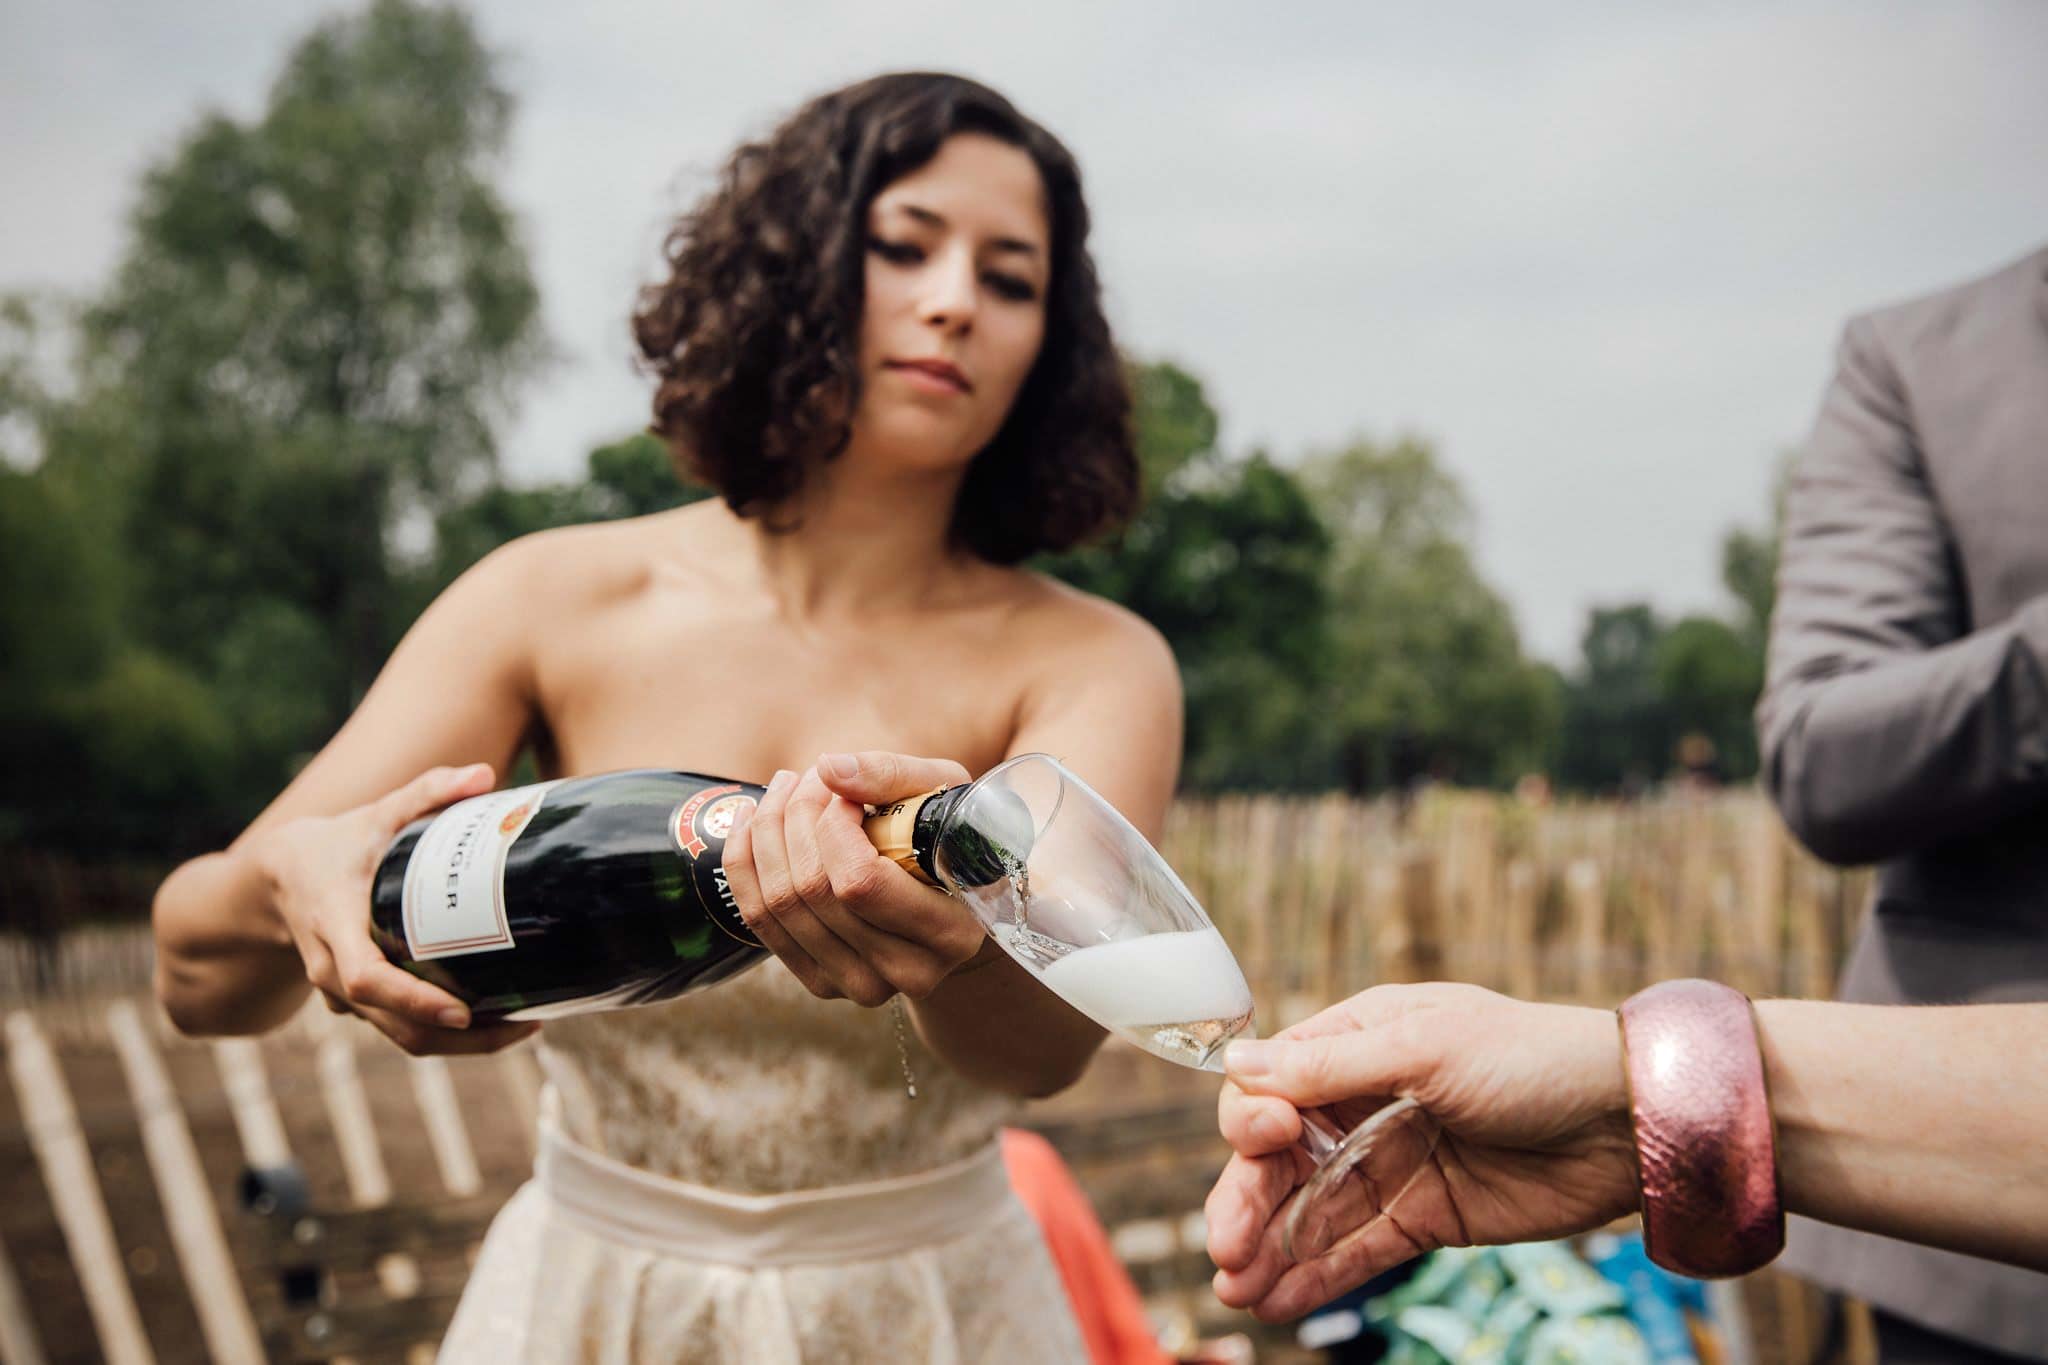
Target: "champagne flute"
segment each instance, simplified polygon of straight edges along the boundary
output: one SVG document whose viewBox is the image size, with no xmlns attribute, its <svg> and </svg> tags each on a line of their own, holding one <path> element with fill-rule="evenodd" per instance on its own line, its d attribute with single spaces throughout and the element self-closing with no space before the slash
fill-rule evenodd
<svg viewBox="0 0 2048 1365">
<path fill-rule="evenodd" d="M 932 843 L 931 869 L 947 889 L 970 908 L 1001 948 L 1074 1008 L 1150 1053 L 1180 1065 L 1222 1073 L 1222 1049 L 1232 1038 L 1253 1036 L 1254 1004 L 1241 968 L 1207 914 L 1149 842 L 1104 799 L 1049 755 L 1027 754 L 1010 759 L 975 781 L 944 812 Z M 1427 1165 L 1439 1132 L 1436 1122 L 1411 1099 L 1395 1099 L 1346 1135 L 1325 1111 L 1305 1111 L 1302 1147 L 1317 1170 L 1293 1198 L 1283 1232 L 1286 1253 L 1297 1261 L 1324 1254 L 1386 1216 Z"/>
</svg>

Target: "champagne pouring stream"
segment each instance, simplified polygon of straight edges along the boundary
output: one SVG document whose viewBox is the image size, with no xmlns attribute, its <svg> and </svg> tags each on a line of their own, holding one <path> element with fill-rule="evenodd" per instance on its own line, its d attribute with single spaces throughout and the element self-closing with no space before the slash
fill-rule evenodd
<svg viewBox="0 0 2048 1365">
<path fill-rule="evenodd" d="M 945 887 L 970 908 L 1001 947 L 1071 1006 L 1150 1053 L 1180 1065 L 1221 1073 L 1223 1047 L 1233 1038 L 1253 1036 L 1253 999 L 1240 966 L 1200 904 L 1140 833 L 1085 783 L 1049 756 L 1028 753 L 1009 760 L 945 799 L 890 808 L 868 822 L 870 835 L 892 857 L 919 860 L 916 870 Z M 1290 1259 L 1309 1260 L 1364 1232 L 1390 1212 L 1427 1164 L 1440 1130 L 1414 1101 L 1398 1098 L 1346 1135 L 1325 1111 L 1306 1111 L 1302 1147 L 1318 1169 L 1293 1199 L 1282 1233 Z"/>
</svg>

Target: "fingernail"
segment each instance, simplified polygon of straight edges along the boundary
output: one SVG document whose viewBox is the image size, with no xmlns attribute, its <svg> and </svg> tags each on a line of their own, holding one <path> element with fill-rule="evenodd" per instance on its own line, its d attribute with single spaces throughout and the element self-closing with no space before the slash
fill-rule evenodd
<svg viewBox="0 0 2048 1365">
<path fill-rule="evenodd" d="M 846 781 L 857 777 L 860 769 L 857 759 L 848 754 L 826 754 L 819 757 L 818 766 L 825 774 L 837 780 Z"/>
<path fill-rule="evenodd" d="M 796 776 L 794 772 L 784 769 L 778 769 L 774 775 L 767 789 L 768 795 L 779 795 L 789 786 Z"/>
<path fill-rule="evenodd" d="M 466 1028 L 469 1023 L 469 1016 L 466 1010 L 451 1007 L 440 1012 L 437 1018 L 439 1024 L 444 1027 L 456 1029 Z"/>
<path fill-rule="evenodd" d="M 1230 1043 L 1226 1048 L 1224 1057 L 1226 1073 L 1233 1078 L 1258 1080 L 1266 1078 L 1271 1073 L 1272 1061 L 1270 1046 L 1263 1042 L 1241 1041 Z"/>
</svg>

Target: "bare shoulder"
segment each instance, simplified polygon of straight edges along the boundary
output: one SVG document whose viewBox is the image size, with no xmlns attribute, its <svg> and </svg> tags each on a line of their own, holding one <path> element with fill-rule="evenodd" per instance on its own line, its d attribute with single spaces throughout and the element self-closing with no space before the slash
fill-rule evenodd
<svg viewBox="0 0 2048 1365">
<path fill-rule="evenodd" d="M 1158 837 L 1176 784 L 1182 745 L 1183 703 L 1180 673 L 1169 645 L 1156 628 L 1126 608 L 1040 575 L 1024 574 L 1015 586 L 1019 602 L 1004 640 L 1027 670 L 1010 744 L 1012 752 L 1037 751 L 1055 754 L 1077 771 L 1150 837 Z"/>
<path fill-rule="evenodd" d="M 574 619 L 642 594 L 661 571 L 666 555 L 704 533 L 703 518 L 693 506 L 630 519 L 563 526 L 521 536 L 495 549 L 464 574 L 457 584 L 486 608 L 516 611 L 530 624 Z"/>
<path fill-rule="evenodd" d="M 1114 685 L 1118 690 L 1132 690 L 1152 701 L 1179 700 L 1180 675 L 1171 647 L 1157 629 L 1130 609 L 1042 574 L 1016 570 L 1016 610 L 1012 619 L 1016 638 L 1047 667 L 1039 685 L 1060 688 L 1072 685 Z"/>
</svg>

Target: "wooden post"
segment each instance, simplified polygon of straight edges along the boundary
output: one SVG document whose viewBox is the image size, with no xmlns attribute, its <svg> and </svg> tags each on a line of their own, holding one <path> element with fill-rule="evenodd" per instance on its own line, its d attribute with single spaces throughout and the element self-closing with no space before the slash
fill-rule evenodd
<svg viewBox="0 0 2048 1365">
<path fill-rule="evenodd" d="M 1805 1282 L 1783 1273 L 1777 1273 L 1770 1276 L 1775 1295 L 1779 1332 L 1780 1358 L 1789 1361 L 1808 1361 L 1813 1358 L 1814 1346 L 1814 1294 Z"/>
<path fill-rule="evenodd" d="M 379 1207 L 391 1201 L 392 1187 L 361 1078 L 355 1046 L 355 1024 L 325 1015 L 312 1025 L 320 1034 L 315 1058 L 319 1082 L 341 1159 L 352 1202 L 359 1208 Z M 393 1253 L 378 1258 L 375 1269 L 380 1287 L 389 1299 L 407 1299 L 418 1293 L 422 1279 L 416 1260 L 406 1253 Z"/>
<path fill-rule="evenodd" d="M 1313 1012 L 1302 992 L 1306 963 L 1303 948 L 1309 863 L 1314 855 L 1309 843 L 1313 832 L 1307 824 L 1305 802 L 1290 797 L 1266 797 L 1265 802 L 1273 811 L 1270 857 L 1271 879 L 1268 896 L 1270 929 L 1266 944 L 1278 1018 L 1292 1021 Z"/>
<path fill-rule="evenodd" d="M 1343 865 L 1350 852 L 1348 845 L 1349 804 L 1343 797 L 1331 795 L 1314 802 L 1312 818 L 1304 818 L 1304 831 L 1299 922 L 1293 937 L 1300 960 L 1295 980 L 1302 997 L 1288 1013 L 1310 1015 L 1336 999 L 1347 909 L 1342 902 Z"/>
<path fill-rule="evenodd" d="M 1652 831 L 1647 856 L 1640 847 L 1634 851 L 1636 855 L 1629 879 L 1629 905 L 1644 944 L 1644 956 L 1622 989 L 1626 993 L 1673 975 L 1672 965 L 1676 957 L 1677 915 L 1673 899 L 1668 893 L 1675 879 L 1672 852 Z"/>
<path fill-rule="evenodd" d="M 31 1013 L 16 1011 L 7 1020 L 8 1064 L 27 1132 L 82 1287 L 101 1348 L 111 1365 L 153 1365 L 154 1360 L 125 1271 L 95 1167 L 56 1057 Z"/>
<path fill-rule="evenodd" d="M 278 1167 L 291 1162 L 291 1150 L 277 1106 L 271 1093 L 259 1046 L 252 1038 L 217 1038 L 213 1045 L 215 1058 L 247 1164 L 254 1167 Z"/>
<path fill-rule="evenodd" d="M 1470 912 L 1465 921 L 1465 930 L 1479 949 L 1477 971 L 1465 978 L 1498 988 L 1509 980 L 1515 944 L 1504 933 L 1511 912 L 1504 891 L 1502 833 L 1499 802 L 1491 796 L 1474 797 L 1473 832 L 1468 858 Z"/>
<path fill-rule="evenodd" d="M 1404 899 L 1404 885 L 1401 867 L 1396 857 L 1389 855 L 1375 858 L 1367 872 L 1367 895 L 1372 931 L 1374 975 L 1379 983 L 1414 980 L 1413 936 Z"/>
<path fill-rule="evenodd" d="M 1244 877 L 1241 901 L 1246 920 L 1246 941 L 1250 961 L 1244 963 L 1262 1011 L 1275 1009 L 1279 1003 L 1273 947 L 1273 849 L 1279 821 L 1279 809 L 1272 798 L 1260 798 L 1250 801 L 1242 853 Z"/>
<path fill-rule="evenodd" d="M 1667 946 L 1671 956 L 1665 972 L 1671 977 L 1690 977 L 1699 975 L 1702 944 L 1709 928 L 1713 905 L 1713 825 L 1711 808 L 1704 802 L 1695 802 L 1683 808 L 1678 882 L 1673 899 L 1675 912 L 1672 937 Z"/>
<path fill-rule="evenodd" d="M 1518 856 L 1508 865 L 1501 928 L 1498 941 L 1505 956 L 1501 975 L 1510 994 L 1525 999 L 1535 999 L 1540 992 L 1537 914 L 1539 887 L 1536 867 L 1527 856 Z"/>
<path fill-rule="evenodd" d="M 1417 980 L 1438 980 L 1444 976 L 1444 915 L 1436 861 L 1420 849 L 1409 848 L 1402 860 L 1403 899 L 1411 926 L 1410 949 Z"/>
<path fill-rule="evenodd" d="M 1739 911 L 1741 952 L 1749 968 L 1744 976 L 1745 988 L 1753 995 L 1771 994 L 1780 989 L 1782 927 L 1785 913 L 1785 868 L 1787 844 L 1777 815 L 1767 802 L 1759 799 L 1752 802 L 1744 836 L 1741 894 L 1743 903 Z"/>
<path fill-rule="evenodd" d="M 4 1243 L 0 1240 L 0 1360 L 9 1365 L 46 1365 L 47 1358 L 41 1347 L 27 1300 Z"/>
<path fill-rule="evenodd" d="M 1333 998 L 1338 998 L 1386 979 L 1375 940 L 1381 907 L 1374 891 L 1374 870 L 1387 861 L 1374 811 L 1368 802 L 1353 802 L 1350 829 L 1351 859 L 1339 892 L 1349 923 L 1343 931 L 1344 961 L 1341 975 L 1336 978 Z"/>
<path fill-rule="evenodd" d="M 1485 949 L 1474 929 L 1483 909 L 1475 896 L 1476 866 L 1476 826 L 1470 801 L 1460 795 L 1441 797 L 1434 837 L 1425 839 L 1427 855 L 1434 866 L 1433 884 L 1436 938 L 1443 948 L 1445 973 L 1460 980 L 1475 981 L 1481 973 L 1477 962 Z"/>
<path fill-rule="evenodd" d="M 175 1252 L 193 1299 L 207 1347 L 215 1362 L 262 1364 L 265 1357 L 186 1118 L 162 1061 L 133 1002 L 123 998 L 108 1007 L 107 1022 L 140 1122 L 146 1155 L 154 1177 Z"/>
<path fill-rule="evenodd" d="M 316 1046 L 316 1072 L 352 1201 L 358 1207 L 377 1207 L 390 1201 L 391 1186 L 360 1075 L 355 1047 L 347 1026 L 338 1022 Z"/>
<path fill-rule="evenodd" d="M 1315 947 L 1321 958 L 1315 981 L 1320 1006 L 1326 1006 L 1350 994 L 1351 923 L 1364 915 L 1365 905 L 1350 892 L 1356 881 L 1353 870 L 1366 856 L 1358 804 L 1342 796 L 1331 796 L 1323 811 L 1324 839 L 1330 855 L 1327 862 L 1328 879 L 1318 903 L 1322 919 Z"/>
<path fill-rule="evenodd" d="M 1819 864 L 1809 861 L 1801 866 L 1793 879 L 1793 895 L 1788 909 L 1791 944 L 1797 965 L 1796 993 L 1809 998 L 1825 999 L 1832 996 L 1835 971 L 1835 952 L 1829 931 L 1828 910 L 1823 904 L 1821 883 L 1831 874 Z"/>
<path fill-rule="evenodd" d="M 410 1058 L 408 1071 L 444 1187 L 450 1195 L 465 1196 L 477 1193 L 482 1187 L 481 1175 L 462 1116 L 445 1057 L 431 1056 Z"/>
<path fill-rule="evenodd" d="M 1566 870 L 1564 892 L 1570 936 L 1573 971 L 1572 997 L 1584 1003 L 1605 1001 L 1608 988 L 1604 970 L 1605 940 L 1605 888 L 1601 867 L 1590 856 L 1573 859 Z"/>
</svg>

